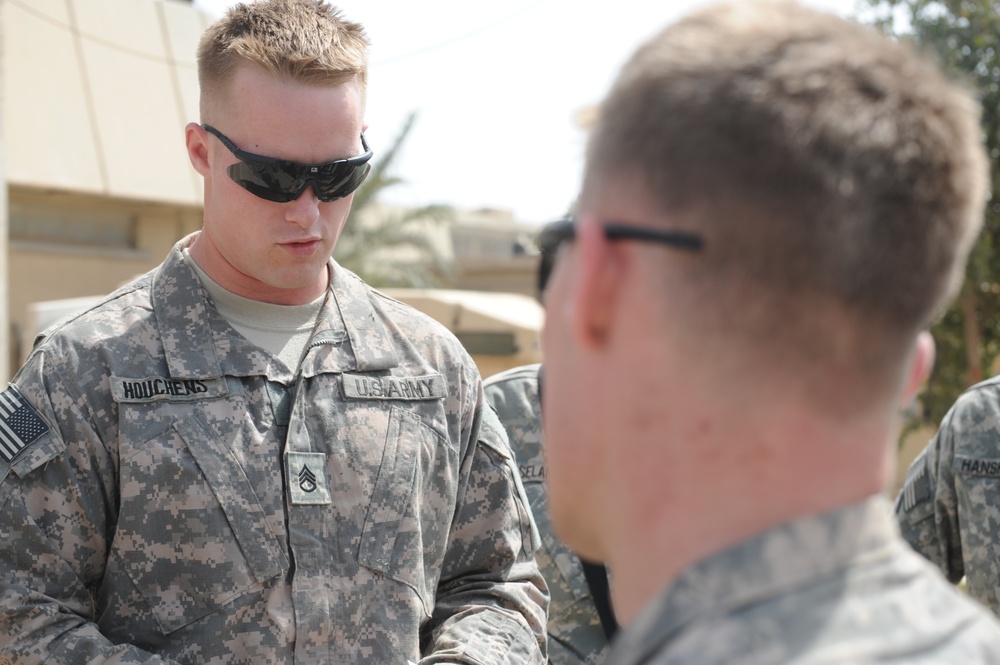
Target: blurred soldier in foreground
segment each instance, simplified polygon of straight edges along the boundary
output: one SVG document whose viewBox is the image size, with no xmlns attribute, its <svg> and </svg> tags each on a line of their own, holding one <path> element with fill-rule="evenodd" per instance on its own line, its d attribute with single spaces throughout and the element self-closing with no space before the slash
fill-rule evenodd
<svg viewBox="0 0 1000 665">
<path fill-rule="evenodd" d="M 1000 624 L 979 605 L 965 598 L 901 539 L 888 501 L 881 493 L 890 475 L 898 413 L 926 376 L 934 350 L 924 330 L 952 294 L 980 224 L 988 176 L 975 101 L 903 45 L 853 23 L 787 2 L 743 2 L 700 10 L 669 27 L 634 53 L 603 102 L 589 142 L 578 220 L 549 238 L 561 248 L 546 296 L 543 402 L 550 507 L 558 535 L 582 557 L 606 562 L 613 573 L 612 596 L 623 631 L 613 644 L 608 663 L 1000 663 Z"/>
<path fill-rule="evenodd" d="M 545 483 L 546 467 L 541 436 L 540 401 L 541 364 L 534 364 L 514 368 L 494 375 L 483 381 L 487 399 L 495 409 L 507 431 L 531 508 L 541 536 L 542 545 L 536 553 L 536 558 L 551 595 L 547 622 L 549 663 L 553 665 L 601 664 L 606 657 L 609 640 L 617 629 L 608 594 L 607 574 L 603 566 L 583 562 L 555 536 L 551 525 Z M 551 253 L 543 253 L 539 260 L 538 289 L 540 295 L 544 294 L 554 257 Z M 542 236 L 556 228 L 557 224 L 545 227 Z"/>
<path fill-rule="evenodd" d="M 204 34 L 198 52 L 202 123 L 186 127 L 188 156 L 205 183 L 203 230 L 181 241 L 161 266 L 46 335 L 0 399 L 0 663 L 213 663 L 407 663 L 544 663 L 546 593 L 533 556 L 533 524 L 505 433 L 485 401 L 477 368 L 453 336 L 429 318 L 374 291 L 330 258 L 371 155 L 363 135 L 367 40 L 361 28 L 318 0 L 271 0 L 234 7 Z"/>
</svg>

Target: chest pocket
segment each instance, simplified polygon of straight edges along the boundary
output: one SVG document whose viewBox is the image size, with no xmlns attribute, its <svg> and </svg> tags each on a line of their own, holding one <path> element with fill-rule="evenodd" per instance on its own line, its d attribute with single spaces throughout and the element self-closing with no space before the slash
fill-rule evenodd
<svg viewBox="0 0 1000 665">
<path fill-rule="evenodd" d="M 129 451 L 121 450 L 121 506 L 113 549 L 133 583 L 149 605 L 162 631 L 167 634 L 215 611 L 289 567 L 279 545 L 266 526 L 264 512 L 243 469 L 200 414 L 195 413 L 175 423 L 168 432 Z"/>
<path fill-rule="evenodd" d="M 405 408 L 393 407 L 390 414 L 383 454 L 363 530 L 358 563 L 409 586 L 418 594 L 428 617 L 433 608 L 437 583 L 455 507 L 456 465 L 457 453 L 417 416 Z"/>
</svg>

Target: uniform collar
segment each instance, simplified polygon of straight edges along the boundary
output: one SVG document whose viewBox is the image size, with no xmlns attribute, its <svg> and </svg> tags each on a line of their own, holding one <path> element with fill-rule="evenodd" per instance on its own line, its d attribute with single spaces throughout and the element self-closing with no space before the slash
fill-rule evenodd
<svg viewBox="0 0 1000 665">
<path fill-rule="evenodd" d="M 375 306 L 372 291 L 357 275 L 331 261 L 331 297 L 327 298 L 309 346 L 314 348 L 307 353 L 301 369 L 305 377 L 327 372 L 368 371 L 386 370 L 399 365 L 394 348 L 394 344 L 382 321 L 383 315 Z"/>
<path fill-rule="evenodd" d="M 181 379 L 201 379 L 228 375 L 239 376 L 266 375 L 277 379 L 272 357 L 237 333 L 217 311 L 194 270 L 184 259 L 182 251 L 198 237 L 196 232 L 178 242 L 163 263 L 154 273 L 151 290 L 154 313 L 162 342 L 170 377 Z M 331 260 L 332 290 L 321 311 L 309 347 L 319 347 L 307 354 L 302 370 L 305 377 L 328 372 L 383 370 L 397 366 L 398 362 L 390 338 L 373 304 L 370 289 L 360 279 Z"/>
<path fill-rule="evenodd" d="M 745 607 L 787 594 L 838 574 L 861 560 L 890 556 L 896 551 L 891 547 L 898 539 L 898 531 L 887 500 L 880 496 L 874 496 L 844 508 L 783 524 L 729 549 L 702 560 L 686 570 L 636 618 L 616 643 L 607 663 L 644 663 L 688 626 L 704 617 L 719 617 Z"/>
</svg>

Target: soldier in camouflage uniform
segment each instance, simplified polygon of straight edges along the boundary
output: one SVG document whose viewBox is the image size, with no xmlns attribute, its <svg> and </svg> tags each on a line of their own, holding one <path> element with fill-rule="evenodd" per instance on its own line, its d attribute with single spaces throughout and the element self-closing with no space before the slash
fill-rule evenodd
<svg viewBox="0 0 1000 665">
<path fill-rule="evenodd" d="M 607 656 L 608 639 L 580 560 L 554 533 L 550 522 L 545 485 L 545 464 L 542 446 L 539 395 L 539 363 L 511 369 L 489 377 L 484 383 L 487 399 L 495 409 L 507 431 L 534 517 L 541 536 L 542 546 L 535 555 L 551 595 L 547 624 L 549 662 L 554 665 L 601 664 Z"/>
<path fill-rule="evenodd" d="M 915 550 L 937 565 L 951 582 L 958 583 L 964 575 L 968 593 L 1000 616 L 1000 496 L 997 492 L 1000 466 L 1000 377 L 994 377 L 967 390 L 945 416 L 937 433 L 909 468 L 904 485 L 896 501 L 896 509 L 903 536 Z"/>
<path fill-rule="evenodd" d="M 187 126 L 188 155 L 206 183 L 203 231 L 181 241 L 161 266 L 45 334 L 0 400 L 0 663 L 422 663 L 544 663 L 546 589 L 532 555 L 538 537 L 502 426 L 485 403 L 478 370 L 454 337 L 432 320 L 372 289 L 329 259 L 369 157 L 362 134 L 366 40 L 360 26 L 343 21 L 332 7 L 310 0 L 276 0 L 236 7 L 205 33 L 198 52 L 204 123 Z"/>
<path fill-rule="evenodd" d="M 1000 662 L 1000 622 L 977 603 L 965 597 L 904 543 L 883 490 L 892 468 L 892 443 L 900 412 L 929 372 L 934 342 L 923 330 L 952 294 L 981 223 L 989 173 L 974 99 L 910 49 L 863 26 L 786 1 L 741 1 L 697 10 L 652 38 L 628 60 L 599 110 L 590 136 L 577 217 L 542 239 L 542 251 L 559 251 L 545 297 L 543 412 L 549 509 L 558 535 L 583 558 L 605 561 L 613 574 L 614 608 L 624 628 L 612 645 L 608 664 L 925 663 L 983 664 Z"/>
</svg>

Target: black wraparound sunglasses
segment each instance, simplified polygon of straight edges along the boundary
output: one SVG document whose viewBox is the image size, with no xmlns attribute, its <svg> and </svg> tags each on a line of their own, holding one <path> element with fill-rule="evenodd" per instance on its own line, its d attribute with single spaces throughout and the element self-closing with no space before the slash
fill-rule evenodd
<svg viewBox="0 0 1000 665">
<path fill-rule="evenodd" d="M 699 251 L 703 248 L 704 240 L 700 235 L 691 232 L 667 230 L 623 224 L 618 222 L 606 221 L 601 224 L 605 237 L 609 240 L 632 240 L 665 244 L 682 250 Z M 575 238 L 576 218 L 566 218 L 548 224 L 542 229 L 537 239 L 537 244 L 541 253 L 554 253 L 560 245 Z"/>
<path fill-rule="evenodd" d="M 328 202 L 344 198 L 356 190 L 365 179 L 371 167 L 369 163 L 373 155 L 366 142 L 363 132 L 360 136 L 364 153 L 355 157 L 316 164 L 310 164 L 258 155 L 241 150 L 228 138 L 212 126 L 202 125 L 204 129 L 219 139 L 223 144 L 239 161 L 229 166 L 227 172 L 231 179 L 246 190 L 263 199 L 282 203 L 295 200 L 311 185 L 319 200 Z"/>
</svg>

